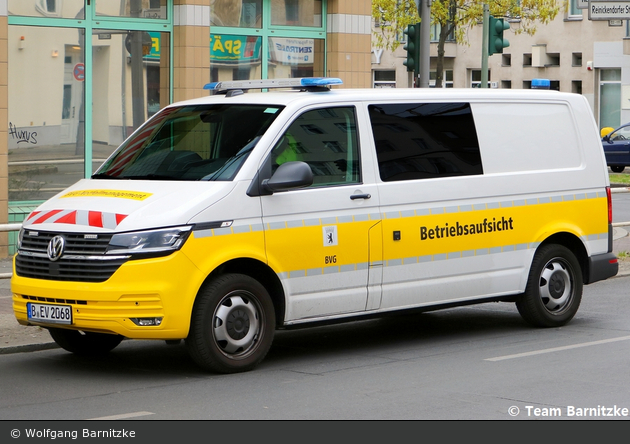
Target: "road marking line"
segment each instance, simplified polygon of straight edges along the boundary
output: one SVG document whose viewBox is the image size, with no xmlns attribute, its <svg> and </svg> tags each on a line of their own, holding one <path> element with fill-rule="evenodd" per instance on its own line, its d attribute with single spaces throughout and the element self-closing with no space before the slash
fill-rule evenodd
<svg viewBox="0 0 630 444">
<path fill-rule="evenodd" d="M 155 414 L 156 413 L 142 411 L 140 412 L 136 412 L 124 414 L 110 416 L 87 419 L 90 420 L 115 420 L 124 419 L 142 416 L 146 416 Z"/>
<path fill-rule="evenodd" d="M 608 339 L 583 343 L 560 347 L 551 348 L 528 352 L 497 357 L 484 359 L 486 361 L 493 361 L 493 362 L 524 357 L 567 350 L 591 346 L 604 344 L 626 340 L 630 340 L 630 336 L 626 336 L 622 337 Z"/>
</svg>

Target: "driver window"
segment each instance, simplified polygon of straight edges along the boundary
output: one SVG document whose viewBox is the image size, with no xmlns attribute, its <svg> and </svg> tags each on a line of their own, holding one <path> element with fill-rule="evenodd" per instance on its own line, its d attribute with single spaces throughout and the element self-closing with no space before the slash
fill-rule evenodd
<svg viewBox="0 0 630 444">
<path fill-rule="evenodd" d="M 619 128 L 619 129 L 612 133 L 610 135 L 609 139 L 612 141 L 626 140 L 630 139 L 630 126 L 626 126 L 626 127 Z"/>
<path fill-rule="evenodd" d="M 310 166 L 314 176 L 312 187 L 358 183 L 360 179 L 360 173 L 358 147 L 356 128 L 355 111 L 354 107 L 339 107 L 337 108 L 325 108 L 308 111 L 298 117 L 283 135 L 272 151 L 271 156 L 272 167 L 274 171 L 281 164 L 291 161 L 301 161 L 306 163 Z"/>
</svg>

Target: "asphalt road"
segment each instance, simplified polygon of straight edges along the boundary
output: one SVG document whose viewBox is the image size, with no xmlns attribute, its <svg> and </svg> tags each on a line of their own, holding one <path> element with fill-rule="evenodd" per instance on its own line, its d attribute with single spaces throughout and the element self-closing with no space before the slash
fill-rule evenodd
<svg viewBox="0 0 630 444">
<path fill-rule="evenodd" d="M 195 367 L 182 344 L 173 346 L 151 341 L 125 341 L 106 358 L 82 359 L 59 349 L 0 355 L 1 388 L 0 420 L 73 420 L 117 418 L 143 420 L 272 420 L 421 420 L 500 420 L 545 418 L 542 412 L 554 412 L 553 418 L 585 419 L 575 415 L 575 408 L 617 407 L 630 409 L 630 382 L 627 377 L 627 357 L 630 350 L 630 300 L 627 296 L 628 280 L 626 276 L 586 286 L 582 305 L 573 321 L 563 328 L 533 329 L 522 321 L 513 303 L 496 303 L 301 330 L 279 332 L 268 356 L 255 371 L 233 375 L 206 374 Z M 629 419 L 625 416 L 609 417 L 591 415 L 590 419 Z"/>
</svg>

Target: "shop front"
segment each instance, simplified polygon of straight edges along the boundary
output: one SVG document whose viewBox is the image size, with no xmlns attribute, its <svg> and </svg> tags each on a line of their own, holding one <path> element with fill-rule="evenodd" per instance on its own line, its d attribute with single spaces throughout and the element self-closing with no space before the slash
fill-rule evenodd
<svg viewBox="0 0 630 444">
<path fill-rule="evenodd" d="M 0 0 L 0 27 L 6 28 L 6 98 L 0 97 L 0 111 L 6 106 L 7 126 L 5 147 L 0 146 L 0 162 L 6 173 L 0 172 L 0 215 L 6 211 L 7 217 L 0 222 L 19 223 L 40 203 L 82 178 L 89 177 L 125 138 L 162 107 L 172 102 L 204 95 L 203 85 L 211 81 L 333 75 L 344 78 L 344 86 L 368 87 L 370 83 L 370 1 L 366 0 L 212 0 L 165 0 Z M 15 243 L 15 233 L 8 233 L 6 253 L 11 254 Z M 0 256 L 3 252 L 4 241 L 0 240 Z"/>
</svg>

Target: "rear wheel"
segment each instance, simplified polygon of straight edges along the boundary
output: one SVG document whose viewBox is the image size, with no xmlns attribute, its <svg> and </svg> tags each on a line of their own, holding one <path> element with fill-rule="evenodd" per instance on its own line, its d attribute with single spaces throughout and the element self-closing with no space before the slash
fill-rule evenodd
<svg viewBox="0 0 630 444">
<path fill-rule="evenodd" d="M 612 166 L 610 167 L 612 172 L 619 173 L 623 172 L 625 168 L 625 166 Z"/>
<path fill-rule="evenodd" d="M 257 366 L 263 359 L 271 346 L 275 329 L 275 314 L 273 304 L 265 287 L 253 278 L 239 274 L 228 274 L 212 280 L 201 289 L 194 307 L 189 335 L 186 341 L 188 351 L 197 364 L 207 370 L 222 373 L 232 373 L 250 370 Z"/>
<path fill-rule="evenodd" d="M 516 303 L 517 308 L 522 317 L 530 324 L 540 327 L 556 327 L 564 325 L 572 319 L 578 310 L 581 301 L 583 286 L 583 280 L 580 266 L 574 254 L 568 248 L 558 245 L 547 245 L 540 248 L 533 260 L 525 292 Z"/>
<path fill-rule="evenodd" d="M 49 332 L 54 341 L 62 348 L 78 355 L 89 356 L 105 354 L 117 347 L 124 338 L 120 335 L 86 332 L 74 330 L 57 328 L 49 328 Z"/>
</svg>

